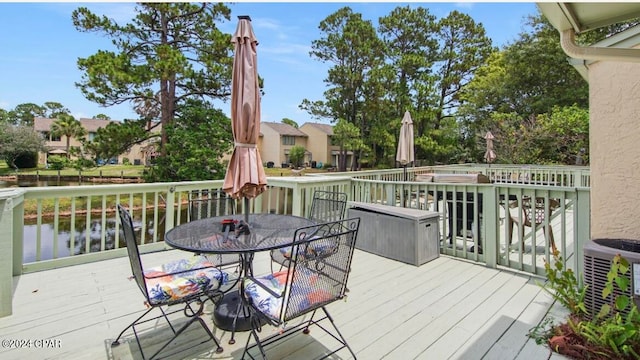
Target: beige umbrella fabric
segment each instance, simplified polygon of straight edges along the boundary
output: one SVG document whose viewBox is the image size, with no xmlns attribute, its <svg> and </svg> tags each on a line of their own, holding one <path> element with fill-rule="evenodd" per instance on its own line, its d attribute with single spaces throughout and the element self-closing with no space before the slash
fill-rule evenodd
<svg viewBox="0 0 640 360">
<path fill-rule="evenodd" d="M 231 120 L 235 146 L 228 166 L 223 185 L 223 189 L 234 198 L 254 198 L 265 191 L 267 183 L 262 161 L 257 146 L 258 139 L 260 132 L 260 95 L 258 81 L 256 49 L 258 42 L 255 36 L 248 16 L 239 16 L 239 22 L 232 41 L 235 45 L 231 95 Z"/>
<path fill-rule="evenodd" d="M 490 131 L 488 131 L 485 135 L 484 137 L 486 141 L 486 150 L 484 156 L 485 161 L 490 164 L 491 163 L 496 159 L 496 155 L 493 149 L 493 141 L 494 137 Z"/>
<path fill-rule="evenodd" d="M 399 137 L 397 152 L 396 157 L 396 161 L 400 163 L 404 168 L 405 182 L 406 180 L 406 166 L 411 163 L 415 160 L 414 149 L 414 140 L 413 123 L 409 111 L 406 111 L 403 117 Z"/>
</svg>

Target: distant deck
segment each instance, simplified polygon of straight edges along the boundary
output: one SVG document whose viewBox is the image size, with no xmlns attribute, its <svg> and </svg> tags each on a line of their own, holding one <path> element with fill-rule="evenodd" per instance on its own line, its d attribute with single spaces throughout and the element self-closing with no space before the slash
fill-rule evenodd
<svg viewBox="0 0 640 360">
<path fill-rule="evenodd" d="M 550 355 L 549 349 L 538 345 L 527 337 L 528 332 L 544 318 L 552 307 L 553 301 L 537 284 L 545 279 L 508 270 L 493 269 L 471 262 L 444 256 L 418 267 L 398 262 L 357 250 L 354 258 L 347 301 L 329 305 L 330 312 L 359 359 L 547 359 Z M 53 339 L 52 348 L 9 349 L 4 344 L 0 349 L 0 359 L 141 359 L 133 334 L 125 334 L 127 342 L 112 348 L 111 343 L 121 330 L 144 310 L 143 299 L 134 282 L 126 280 L 130 274 L 128 257 L 26 274 L 14 278 L 13 314 L 0 319 L 0 338 L 30 340 Z M 327 337 L 319 330 L 312 330 L 311 335 L 298 335 L 271 349 L 272 359 L 313 359 L 325 346 L 330 347 Z M 240 359 L 248 333 L 238 333 L 236 345 L 228 345 L 229 333 L 213 328 L 225 351 L 216 355 L 209 344 L 187 348 L 171 358 L 177 359 Z M 142 256 L 146 268 L 177 257 L 190 255 L 172 250 Z M 258 253 L 255 263 L 255 273 L 268 271 L 268 256 Z M 140 336 L 152 348 L 159 338 L 158 332 L 143 331 Z M 202 335 L 201 329 L 195 326 L 182 340 L 196 339 Z M 343 350 L 331 358 L 338 359 L 351 358 L 347 350 Z M 148 325 L 166 328 L 166 322 Z M 268 334 L 275 329 L 265 327 L 262 334 Z M 205 318 L 211 326 L 211 314 Z M 551 358 L 562 358 L 554 354 Z"/>
</svg>

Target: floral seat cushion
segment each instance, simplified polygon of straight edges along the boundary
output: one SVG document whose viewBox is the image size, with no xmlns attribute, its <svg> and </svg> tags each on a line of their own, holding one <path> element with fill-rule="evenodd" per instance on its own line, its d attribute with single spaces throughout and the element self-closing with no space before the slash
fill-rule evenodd
<svg viewBox="0 0 640 360">
<path fill-rule="evenodd" d="M 312 257 L 316 256 L 325 257 L 331 255 L 337 251 L 337 242 L 330 239 L 325 240 L 327 241 L 318 242 L 314 242 L 306 248 L 306 257 Z M 285 259 L 290 260 L 295 259 L 295 255 L 292 259 L 292 246 L 286 246 L 288 247 L 279 248 L 280 252 Z M 298 246 L 297 249 L 297 255 L 305 253 L 304 246 Z M 315 237 L 311 239 L 315 239 Z"/>
<path fill-rule="evenodd" d="M 144 274 L 147 286 L 147 290 L 151 304 L 165 303 L 175 301 L 197 293 L 216 288 L 221 284 L 225 284 L 228 280 L 228 274 L 219 270 L 205 256 L 195 256 L 190 258 L 178 260 L 145 270 Z"/>
<path fill-rule="evenodd" d="M 244 280 L 244 292 L 246 297 L 264 314 L 277 321 L 281 320 L 281 312 L 283 308 L 283 297 L 274 296 L 264 288 L 256 283 L 256 281 L 277 294 L 282 294 L 287 284 L 288 270 L 284 270 L 272 274 L 268 274 L 257 278 Z M 295 306 L 294 312 L 302 311 L 310 307 L 315 304 L 327 301 L 333 298 L 332 293 L 317 286 L 318 276 L 307 271 L 298 271 L 297 275 L 307 278 L 299 281 L 294 280 L 290 290 L 289 299 L 296 298 L 295 304 L 290 300 L 289 306 Z"/>
</svg>

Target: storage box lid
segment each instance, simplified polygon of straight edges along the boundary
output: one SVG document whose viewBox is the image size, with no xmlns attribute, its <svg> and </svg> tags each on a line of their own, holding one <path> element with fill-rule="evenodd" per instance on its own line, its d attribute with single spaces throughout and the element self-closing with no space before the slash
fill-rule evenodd
<svg viewBox="0 0 640 360">
<path fill-rule="evenodd" d="M 371 203 L 357 202 L 349 202 L 351 208 L 361 210 L 383 214 L 410 219 L 418 220 L 438 217 L 440 215 L 436 212 L 416 209 L 391 206 Z"/>
</svg>

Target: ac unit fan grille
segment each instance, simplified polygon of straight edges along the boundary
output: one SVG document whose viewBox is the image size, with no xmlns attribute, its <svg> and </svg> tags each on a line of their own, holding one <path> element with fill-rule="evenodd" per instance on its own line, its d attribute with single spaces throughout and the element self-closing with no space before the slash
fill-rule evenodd
<svg viewBox="0 0 640 360">
<path fill-rule="evenodd" d="M 607 276 L 610 270 L 613 258 L 619 253 L 631 263 L 640 263 L 640 242 L 634 241 L 615 239 L 599 239 L 586 243 L 584 249 L 584 283 L 587 287 L 585 295 L 585 305 L 589 316 L 594 316 L 598 314 L 604 304 L 621 295 L 626 295 L 638 305 L 640 298 L 634 297 L 633 288 L 633 280 L 630 273 L 626 276 L 630 281 L 631 286 L 624 293 L 614 286 L 613 296 L 608 297 L 606 300 L 602 298 L 602 292 L 607 282 Z M 624 316 L 630 311 L 629 307 L 621 312 Z M 628 246 L 633 246 L 632 251 L 627 251 Z M 602 244 L 611 245 L 606 246 Z"/>
<path fill-rule="evenodd" d="M 585 283 L 588 287 L 586 291 L 585 304 L 590 315 L 592 316 L 596 315 L 607 301 L 602 296 L 602 292 L 605 287 L 607 279 L 607 275 L 611 266 L 611 260 L 601 259 L 593 257 L 585 256 Z M 613 296 L 626 295 L 631 298 L 633 295 L 630 289 L 624 293 L 614 286 Z"/>
</svg>

